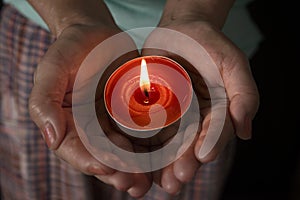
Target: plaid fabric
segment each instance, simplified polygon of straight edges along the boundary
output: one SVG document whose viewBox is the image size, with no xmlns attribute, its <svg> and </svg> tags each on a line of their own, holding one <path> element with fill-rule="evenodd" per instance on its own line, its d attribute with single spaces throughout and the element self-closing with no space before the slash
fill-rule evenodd
<svg viewBox="0 0 300 200">
<path fill-rule="evenodd" d="M 55 156 L 52 152 L 48 150 L 37 128 L 31 120 L 28 111 L 28 100 L 31 89 L 33 85 L 33 74 L 39 60 L 43 55 L 49 46 L 54 40 L 49 33 L 25 18 L 21 15 L 12 6 L 4 6 L 1 13 L 0 32 L 0 187 L 1 199 L 6 200 L 37 200 L 46 199 L 80 200 L 97 199 L 132 199 L 126 193 L 117 191 L 110 186 L 105 185 L 94 178 L 86 176 L 74 169 L 69 165 Z M 183 187 L 182 191 L 177 196 L 173 197 L 162 191 L 158 186 L 154 185 L 144 198 L 146 200 L 176 199 L 180 200 L 205 199 L 216 199 L 222 188 L 223 179 L 226 174 L 230 161 L 230 157 L 232 148 L 228 148 L 217 160 L 201 167 L 195 176 L 193 181 Z"/>
</svg>

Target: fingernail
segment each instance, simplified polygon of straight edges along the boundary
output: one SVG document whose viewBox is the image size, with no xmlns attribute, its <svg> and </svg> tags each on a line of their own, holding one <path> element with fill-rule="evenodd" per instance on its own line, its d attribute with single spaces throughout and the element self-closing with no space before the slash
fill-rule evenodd
<svg viewBox="0 0 300 200">
<path fill-rule="evenodd" d="M 51 148 L 54 143 L 56 139 L 56 135 L 53 127 L 51 124 L 52 123 L 47 122 L 44 128 L 43 133 L 45 141 L 48 147 L 48 148 L 52 149 Z"/>
</svg>

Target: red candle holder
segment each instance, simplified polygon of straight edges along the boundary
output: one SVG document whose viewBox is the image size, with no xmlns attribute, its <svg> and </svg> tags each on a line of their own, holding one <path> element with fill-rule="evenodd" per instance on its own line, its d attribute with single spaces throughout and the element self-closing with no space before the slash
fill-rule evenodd
<svg viewBox="0 0 300 200">
<path fill-rule="evenodd" d="M 113 120 L 123 127 L 131 130 L 140 131 L 150 131 L 164 128 L 172 124 L 180 119 L 188 109 L 192 100 L 192 87 L 191 80 L 188 74 L 181 65 L 167 57 L 159 56 L 145 56 L 133 59 L 120 66 L 109 78 L 106 83 L 104 91 L 104 100 L 107 111 Z"/>
</svg>

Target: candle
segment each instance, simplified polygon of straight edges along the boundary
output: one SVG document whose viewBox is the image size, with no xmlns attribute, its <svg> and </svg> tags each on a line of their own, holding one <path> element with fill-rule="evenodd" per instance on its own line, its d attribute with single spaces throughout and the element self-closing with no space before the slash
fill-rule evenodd
<svg viewBox="0 0 300 200">
<path fill-rule="evenodd" d="M 108 79 L 104 91 L 104 100 L 107 111 L 114 121 L 115 121 L 120 125 L 131 130 L 145 131 L 161 129 L 170 125 L 179 120 L 189 107 L 192 99 L 192 89 L 191 80 L 187 72 L 176 62 L 168 58 L 161 56 L 145 56 L 136 58 L 127 62 L 118 68 Z"/>
</svg>

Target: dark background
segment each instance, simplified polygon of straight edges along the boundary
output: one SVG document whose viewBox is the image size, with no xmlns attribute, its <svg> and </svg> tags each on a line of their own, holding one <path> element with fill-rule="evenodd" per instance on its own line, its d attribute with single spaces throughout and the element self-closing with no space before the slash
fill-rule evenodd
<svg viewBox="0 0 300 200">
<path fill-rule="evenodd" d="M 296 31 L 299 27 L 300 23 L 297 8 L 293 3 L 286 1 L 277 2 L 272 1 L 257 0 L 249 4 L 248 8 L 252 18 L 263 34 L 265 39 L 261 42 L 258 51 L 251 59 L 251 65 L 254 77 L 257 83 L 260 94 L 260 107 L 253 123 L 253 138 L 249 141 L 245 141 L 239 140 L 233 166 L 228 178 L 221 200 L 253 200 L 268 199 L 296 200 L 300 200 L 300 143 L 299 136 L 300 132 L 297 123 L 300 124 L 300 118 L 297 114 L 299 101 L 297 96 L 300 90 L 297 86 L 298 75 L 297 68 L 300 68 L 299 57 L 300 59 L 299 40 L 300 34 Z"/>
</svg>

